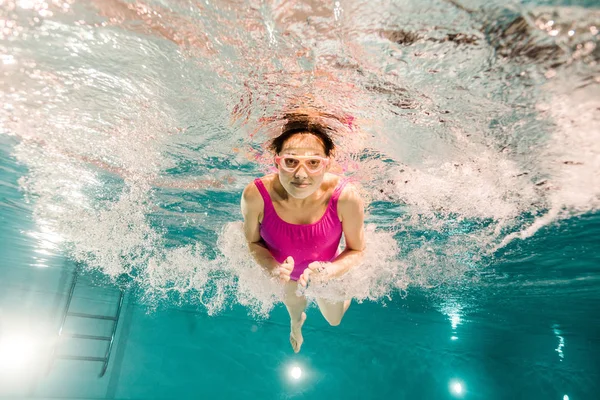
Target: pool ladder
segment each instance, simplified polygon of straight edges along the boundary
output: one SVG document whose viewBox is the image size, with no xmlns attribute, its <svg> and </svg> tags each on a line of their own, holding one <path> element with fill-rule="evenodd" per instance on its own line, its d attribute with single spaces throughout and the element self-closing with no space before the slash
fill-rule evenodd
<svg viewBox="0 0 600 400">
<path fill-rule="evenodd" d="M 98 315 L 74 312 L 69 311 L 72 302 L 73 296 L 78 280 L 79 268 L 76 268 L 73 273 L 73 277 L 67 300 L 64 309 L 58 335 L 58 343 L 62 337 L 68 337 L 77 339 L 96 340 L 109 342 L 104 357 L 96 357 L 56 354 L 57 345 L 54 346 L 50 358 L 48 373 L 56 359 L 73 360 L 81 361 L 102 362 L 103 364 L 99 377 L 103 377 L 106 372 L 114 342 L 115 336 L 124 298 L 124 293 L 122 289 L 119 289 L 119 295 L 116 315 L 112 316 Z M 68 317 L 84 318 L 100 320 L 108 320 L 113 321 L 112 332 L 110 336 L 99 336 L 83 334 L 69 333 L 62 332 Z"/>
</svg>

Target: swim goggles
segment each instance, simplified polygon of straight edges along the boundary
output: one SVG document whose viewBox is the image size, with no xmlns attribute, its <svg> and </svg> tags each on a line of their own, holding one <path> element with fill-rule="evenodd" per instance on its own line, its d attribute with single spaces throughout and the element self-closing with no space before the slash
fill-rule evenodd
<svg viewBox="0 0 600 400">
<path fill-rule="evenodd" d="M 301 164 L 305 166 L 306 170 L 311 173 L 317 173 L 327 166 L 330 160 L 327 158 L 316 156 L 304 156 L 286 155 L 281 156 L 275 156 L 275 162 L 285 171 L 290 172 L 294 172 L 298 169 Z"/>
</svg>

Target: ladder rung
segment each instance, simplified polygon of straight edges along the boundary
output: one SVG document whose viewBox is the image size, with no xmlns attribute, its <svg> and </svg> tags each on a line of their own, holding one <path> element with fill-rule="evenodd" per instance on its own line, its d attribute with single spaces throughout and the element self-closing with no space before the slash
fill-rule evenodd
<svg viewBox="0 0 600 400">
<path fill-rule="evenodd" d="M 67 315 L 70 316 L 74 316 L 78 317 L 95 319 L 110 320 L 116 320 L 116 317 L 106 316 L 100 315 L 96 315 L 81 313 L 68 312 Z"/>
<path fill-rule="evenodd" d="M 115 316 L 98 315 L 83 313 L 69 312 L 78 278 L 79 270 L 81 267 L 78 263 L 73 272 L 73 277 L 64 309 L 60 326 L 58 333 L 59 339 L 62 333 L 68 316 L 113 321 L 111 337 L 69 333 L 65 333 L 65 335 L 74 338 L 98 340 L 108 341 L 105 357 L 74 356 L 72 355 L 57 355 L 56 352 L 57 345 L 53 346 L 47 373 L 49 372 L 54 359 L 89 361 L 98 362 L 103 362 L 103 367 L 98 377 L 103 377 L 107 369 L 116 333 L 120 315 L 124 300 L 124 294 L 123 290 L 119 290 L 119 296 L 117 309 Z"/>
<path fill-rule="evenodd" d="M 104 336 L 97 336 L 81 334 L 64 333 L 63 335 L 66 336 L 73 338 L 82 339 L 99 340 L 103 340 L 110 341 L 112 337 Z"/>
<path fill-rule="evenodd" d="M 70 360 L 91 361 L 95 361 L 104 362 L 107 360 L 106 358 L 98 357 L 75 356 L 67 355 L 56 355 L 55 358 L 62 359 Z"/>
</svg>

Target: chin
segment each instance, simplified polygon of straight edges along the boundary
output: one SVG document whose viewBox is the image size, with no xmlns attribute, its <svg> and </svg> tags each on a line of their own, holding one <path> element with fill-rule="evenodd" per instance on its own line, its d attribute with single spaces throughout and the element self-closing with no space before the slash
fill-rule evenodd
<svg viewBox="0 0 600 400">
<path fill-rule="evenodd" d="M 299 190 L 292 185 L 293 184 L 289 184 L 284 186 L 284 187 L 290 196 L 297 199 L 303 199 L 308 197 L 314 193 L 315 193 L 318 187 L 312 186 L 312 185 L 308 187 L 303 190 Z"/>
<path fill-rule="evenodd" d="M 303 199 L 309 197 L 315 191 L 299 193 L 295 192 L 288 191 L 288 194 L 292 197 L 298 199 Z"/>
</svg>

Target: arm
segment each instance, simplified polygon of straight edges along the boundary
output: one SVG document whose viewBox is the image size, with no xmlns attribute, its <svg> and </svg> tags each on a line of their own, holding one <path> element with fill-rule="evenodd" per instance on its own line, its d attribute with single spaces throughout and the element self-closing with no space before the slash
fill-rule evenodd
<svg viewBox="0 0 600 400">
<path fill-rule="evenodd" d="M 159 177 L 149 183 L 155 187 L 176 189 L 189 190 L 199 190 L 209 188 L 223 188 L 227 184 L 231 184 L 235 182 L 235 178 L 229 174 L 219 178 L 198 179 L 176 180 Z M 75 153 L 71 151 L 59 148 L 48 143 L 42 139 L 31 139 L 20 136 L 21 140 L 34 143 L 42 147 L 49 148 L 51 151 L 59 153 L 72 159 L 81 161 L 99 168 L 118 176 L 123 179 L 133 175 L 133 173 L 124 168 L 112 165 L 100 159 L 93 158 Z"/>
<path fill-rule="evenodd" d="M 192 21 L 176 14 L 165 8 L 154 5 L 150 6 L 138 1 L 133 4 L 120 0 L 93 0 L 92 4 L 98 9 L 100 15 L 106 17 L 109 24 L 117 24 L 125 29 L 146 34 L 154 34 L 181 46 L 189 46 L 200 50 L 207 56 L 214 54 L 210 40 L 198 20 Z M 123 24 L 130 21 L 135 24 Z M 201 8 L 200 4 L 194 5 Z"/>
<path fill-rule="evenodd" d="M 349 187 L 343 191 L 338 202 L 338 208 L 342 222 L 343 231 L 346 243 L 346 248 L 331 264 L 328 268 L 328 276 L 333 278 L 342 276 L 361 261 L 365 247 L 364 230 L 364 204 L 362 199 L 354 187 Z"/>
<path fill-rule="evenodd" d="M 264 207 L 263 200 L 254 183 L 250 183 L 244 190 L 241 201 L 241 209 L 244 220 L 243 226 L 245 235 L 248 245 L 251 254 L 257 263 L 269 274 L 274 273 L 279 264 L 273 257 L 267 248 L 262 244 L 259 229 L 259 221 L 260 215 L 263 211 Z"/>
<path fill-rule="evenodd" d="M 223 188 L 228 183 L 230 184 L 235 182 L 235 180 L 231 175 L 227 175 L 220 180 L 218 178 L 200 179 L 179 180 L 167 179 L 163 178 L 153 181 L 152 184 L 154 187 L 167 188 L 186 190 L 198 190 L 205 189 L 210 187 L 215 188 Z"/>
<path fill-rule="evenodd" d="M 342 223 L 342 227 L 346 242 L 346 248 L 335 260 L 329 263 L 325 263 L 317 261 L 310 264 L 300 277 L 298 281 L 302 286 L 306 287 L 310 279 L 325 280 L 342 276 L 361 261 L 365 247 L 364 234 L 364 205 L 360 196 L 353 187 L 349 187 L 343 191 L 338 202 L 338 210 Z"/>
<path fill-rule="evenodd" d="M 216 188 L 223 188 L 227 183 L 232 184 L 235 180 L 231 175 L 227 175 L 221 180 L 216 178 L 204 179 L 177 180 L 161 178 L 161 177 L 149 183 L 155 187 L 186 190 L 199 190 L 211 187 Z M 101 160 L 91 158 L 71 153 L 64 153 L 69 156 L 93 165 L 116 175 L 124 179 L 132 173 L 123 168 L 113 166 Z"/>
</svg>

